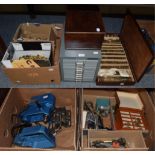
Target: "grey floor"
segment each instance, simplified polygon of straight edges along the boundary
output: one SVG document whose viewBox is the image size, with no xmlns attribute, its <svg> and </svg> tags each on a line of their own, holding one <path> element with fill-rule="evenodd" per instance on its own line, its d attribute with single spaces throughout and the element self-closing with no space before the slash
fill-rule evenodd
<svg viewBox="0 0 155 155">
<path fill-rule="evenodd" d="M 140 81 L 131 86 L 96 86 L 95 82 L 85 82 L 81 83 L 69 82 L 61 82 L 61 84 L 59 85 L 52 84 L 34 85 L 20 85 L 14 84 L 7 78 L 0 67 L 0 87 L 3 88 L 9 88 L 14 87 L 14 88 L 18 87 L 37 88 L 47 88 L 45 87 L 54 88 L 72 88 L 76 87 L 81 88 L 111 88 L 116 87 L 114 88 L 125 87 L 129 87 L 136 88 L 134 87 L 141 88 L 154 88 L 154 76 L 153 71 L 150 66 L 150 68 L 148 68 L 145 74 Z M 38 23 L 64 23 L 65 17 L 63 16 L 57 16 L 43 15 L 39 15 L 34 19 L 30 19 L 28 15 L 0 15 L 0 34 L 3 38 L 6 44 L 9 45 L 9 43 L 11 40 L 16 30 L 18 25 L 21 23 L 29 22 Z M 120 18 L 114 18 L 104 17 L 103 19 L 104 21 L 106 32 L 113 33 L 119 33 L 121 29 L 122 23 L 123 20 Z"/>
</svg>

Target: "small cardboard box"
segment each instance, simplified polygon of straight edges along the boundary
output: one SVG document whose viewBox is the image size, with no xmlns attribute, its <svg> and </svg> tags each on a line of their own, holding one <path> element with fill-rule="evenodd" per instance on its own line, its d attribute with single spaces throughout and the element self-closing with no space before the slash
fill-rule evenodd
<svg viewBox="0 0 155 155">
<path fill-rule="evenodd" d="M 44 52 L 48 54 L 50 61 L 51 66 L 40 67 L 32 68 L 7 68 L 3 66 L 3 70 L 13 83 L 24 84 L 47 84 L 54 83 L 59 84 L 61 80 L 60 71 L 59 58 L 61 42 L 61 36 L 63 32 L 63 25 L 61 24 L 45 24 L 41 25 L 35 29 L 36 25 L 34 25 L 28 26 L 29 29 L 27 29 L 27 25 L 25 23 L 24 25 L 20 25 L 16 32 L 12 42 L 8 48 L 2 60 L 2 64 L 8 64 L 10 63 L 9 56 L 10 52 L 13 50 L 17 51 L 17 55 L 29 50 L 33 49 L 34 50 L 42 50 L 42 52 Z M 31 32 L 29 35 L 28 31 L 29 32 L 33 31 L 35 35 L 36 39 L 35 40 L 27 39 L 27 38 L 22 40 L 18 38 L 21 38 L 20 34 L 23 32 L 23 28 L 25 30 L 26 28 L 26 32 L 30 39 Z M 37 37 L 39 37 L 42 39 L 37 40 L 36 41 Z M 40 35 L 44 36 L 40 37 Z M 23 36 L 26 37 L 26 35 Z M 46 36 L 47 38 L 44 37 Z"/>
<path fill-rule="evenodd" d="M 34 43 L 38 44 L 36 43 L 51 43 L 52 40 L 53 42 L 55 38 L 54 34 L 54 30 L 52 29 L 51 28 L 52 25 L 51 24 L 47 24 L 31 23 L 23 23 L 19 25 L 12 40 L 15 43 L 20 43 L 22 46 L 19 45 L 18 47 L 22 47 L 24 50 L 24 46 L 25 48 L 29 48 L 25 46 L 25 43 L 29 43 L 29 47 L 33 45 Z"/>
<path fill-rule="evenodd" d="M 122 132 L 118 131 L 96 131 L 96 130 L 94 131 L 90 130 L 92 131 L 88 131 L 88 149 L 92 150 L 92 149 L 97 151 L 98 150 L 104 150 L 108 151 L 109 150 L 113 151 L 115 150 L 119 151 L 124 150 L 129 151 L 148 150 L 148 148 L 146 146 L 142 133 L 139 131 L 120 131 Z M 103 149 L 99 148 L 91 148 L 90 146 L 90 142 L 92 141 L 101 140 L 105 141 L 103 140 L 112 140 L 120 138 L 121 137 L 126 139 L 127 147 L 125 148 L 101 148 Z"/>
<path fill-rule="evenodd" d="M 76 98 L 75 89 L 11 89 L 5 99 L 0 109 L 0 150 L 51 150 L 75 150 L 76 148 L 76 125 L 77 127 L 76 120 Z M 71 127 L 67 128 L 63 128 L 61 132 L 56 135 L 56 148 L 52 149 L 37 149 L 22 147 L 20 147 L 12 145 L 13 139 L 11 132 L 12 127 L 16 124 L 18 120 L 12 117 L 15 114 L 17 114 L 22 111 L 32 96 L 40 95 L 45 93 L 52 93 L 56 98 L 56 107 L 61 107 L 65 106 L 70 108 L 71 112 Z"/>
</svg>

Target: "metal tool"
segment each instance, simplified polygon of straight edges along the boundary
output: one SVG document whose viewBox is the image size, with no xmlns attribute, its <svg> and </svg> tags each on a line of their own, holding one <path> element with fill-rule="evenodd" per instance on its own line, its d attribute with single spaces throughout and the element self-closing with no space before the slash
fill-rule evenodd
<svg viewBox="0 0 155 155">
<path fill-rule="evenodd" d="M 20 146 L 24 147 L 41 148 L 52 148 L 56 146 L 55 138 L 49 131 L 46 127 L 42 126 L 38 125 L 40 126 L 35 126 L 23 128 L 20 132 L 21 133 L 19 133 L 15 136 L 14 141 L 13 143 Z"/>
<path fill-rule="evenodd" d="M 58 108 L 54 108 L 56 109 L 52 112 L 51 117 L 49 123 L 49 128 L 52 134 L 55 134 L 61 131 L 64 126 L 66 128 L 71 127 L 71 112 L 70 110 L 66 110 L 66 108 L 64 107 L 60 107 Z"/>
<path fill-rule="evenodd" d="M 32 97 L 29 103 L 23 112 L 22 112 L 18 115 L 13 116 L 13 117 L 17 116 L 16 117 L 20 118 L 21 123 L 15 125 L 12 129 L 12 136 L 15 137 L 14 140 L 14 144 L 17 145 L 25 147 L 42 148 L 52 148 L 56 146 L 55 138 L 54 136 L 63 129 L 64 126 L 66 128 L 71 126 L 71 110 L 67 110 L 66 107 L 63 107 L 55 108 L 55 96 L 49 93 L 48 93 L 41 95 Z"/>
<path fill-rule="evenodd" d="M 100 140 L 92 141 L 90 143 L 90 147 L 101 148 L 126 148 L 127 146 L 125 138 L 118 138 L 120 139 L 116 139 L 108 141 L 104 141 Z"/>
<path fill-rule="evenodd" d="M 110 100 L 106 98 L 97 98 L 96 101 L 96 110 L 101 116 L 105 117 L 109 115 L 110 111 Z"/>
<path fill-rule="evenodd" d="M 85 110 L 89 111 L 87 112 L 86 121 L 86 128 L 91 129 L 104 129 L 104 127 L 102 123 L 100 115 L 98 113 L 97 114 L 95 109 L 94 111 L 93 103 L 91 102 L 85 102 L 84 105 L 84 110 Z"/>
<path fill-rule="evenodd" d="M 19 114 L 19 118 L 24 122 L 26 122 L 30 123 L 42 121 L 47 122 L 48 120 L 48 118 L 50 114 L 55 108 L 55 96 L 51 95 L 53 94 L 48 93 L 41 95 L 32 97 L 30 102 L 24 111 Z"/>
<path fill-rule="evenodd" d="M 84 110 L 88 111 L 87 114 L 86 119 L 85 128 L 92 129 L 102 129 L 111 130 L 111 128 L 106 127 L 103 122 L 102 119 L 105 115 L 106 117 L 108 112 L 109 115 L 109 108 L 105 108 L 107 109 L 103 112 L 106 112 L 106 116 L 105 113 L 103 117 L 103 113 L 100 113 L 103 111 L 99 111 L 99 106 L 97 111 L 96 109 L 95 109 L 92 102 L 89 102 L 85 101 L 84 104 Z"/>
</svg>

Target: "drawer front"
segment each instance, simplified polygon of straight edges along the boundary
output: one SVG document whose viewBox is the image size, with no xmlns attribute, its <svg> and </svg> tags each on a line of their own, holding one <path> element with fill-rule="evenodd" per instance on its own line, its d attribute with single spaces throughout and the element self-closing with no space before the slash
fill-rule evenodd
<svg viewBox="0 0 155 155">
<path fill-rule="evenodd" d="M 67 81 L 74 81 L 75 79 L 75 71 L 76 65 L 74 64 L 76 64 L 75 60 L 67 59 L 63 59 L 62 62 L 63 76 L 64 79 L 62 80 Z"/>
<path fill-rule="evenodd" d="M 77 59 L 63 59 L 62 63 L 63 73 L 64 81 L 74 81 L 78 82 L 87 81 L 94 81 L 94 78 L 96 73 L 96 69 L 98 64 L 98 60 L 93 60 Z"/>
</svg>

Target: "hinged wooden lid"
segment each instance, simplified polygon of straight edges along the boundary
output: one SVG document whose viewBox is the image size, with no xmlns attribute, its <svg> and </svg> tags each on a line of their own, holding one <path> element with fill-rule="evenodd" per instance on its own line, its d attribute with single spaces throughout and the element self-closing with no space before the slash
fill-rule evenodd
<svg viewBox="0 0 155 155">
<path fill-rule="evenodd" d="M 124 21 L 120 35 L 121 39 L 126 51 L 127 51 L 126 53 L 129 59 L 129 61 L 131 65 L 133 72 L 134 75 L 137 81 L 141 78 L 149 64 L 152 62 L 153 58 L 153 54 L 143 37 L 139 26 L 136 21 L 131 15 L 127 15 L 124 20 Z"/>
<path fill-rule="evenodd" d="M 104 31 L 103 20 L 98 8 L 99 7 L 93 6 L 89 6 L 81 7 L 77 6 L 73 6 L 69 8 L 68 9 L 66 18 L 65 29 L 65 33 L 91 33 L 89 34 L 98 33 L 96 34 L 105 32 Z"/>
</svg>

